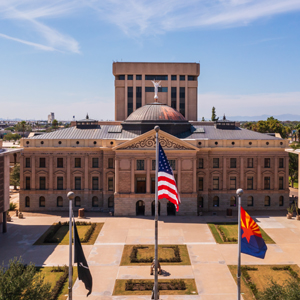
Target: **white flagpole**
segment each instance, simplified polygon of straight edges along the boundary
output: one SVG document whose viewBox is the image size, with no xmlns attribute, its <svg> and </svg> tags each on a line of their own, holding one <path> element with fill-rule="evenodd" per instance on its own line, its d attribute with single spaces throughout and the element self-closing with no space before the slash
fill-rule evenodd
<svg viewBox="0 0 300 300">
<path fill-rule="evenodd" d="M 241 290 L 240 280 L 241 276 L 241 197 L 243 193 L 243 191 L 242 189 L 238 189 L 236 192 L 236 193 L 238 197 L 238 259 L 237 278 L 237 300 L 240 300 Z"/>
<path fill-rule="evenodd" d="M 159 159 L 159 146 L 158 133 L 160 129 L 160 127 L 159 126 L 155 126 L 156 136 L 156 166 L 155 189 L 155 266 L 154 287 L 154 300 L 158 300 L 158 179 Z"/>
<path fill-rule="evenodd" d="M 69 291 L 69 295 L 68 300 L 72 300 L 72 274 L 73 276 L 72 267 L 72 217 L 73 213 L 72 208 L 72 201 L 74 198 L 74 194 L 73 192 L 69 192 L 67 195 L 67 196 L 69 200 L 69 288 L 68 286 Z"/>
</svg>

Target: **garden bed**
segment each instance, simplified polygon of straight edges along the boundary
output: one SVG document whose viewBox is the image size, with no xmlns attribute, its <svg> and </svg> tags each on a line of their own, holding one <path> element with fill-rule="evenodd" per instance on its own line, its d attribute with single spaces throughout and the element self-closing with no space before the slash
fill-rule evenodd
<svg viewBox="0 0 300 300">
<path fill-rule="evenodd" d="M 208 223 L 208 225 L 217 243 L 224 244 L 236 244 L 238 240 L 238 225 L 235 221 L 231 223 Z M 267 234 L 263 229 L 259 227 L 263 238 L 266 244 L 275 244 L 275 243 Z"/>
<path fill-rule="evenodd" d="M 159 291 L 161 295 L 196 295 L 198 294 L 196 286 L 194 279 L 173 279 L 165 280 L 161 279 L 163 280 L 158 280 Z M 113 295 L 151 295 L 153 289 L 154 281 L 152 280 L 141 280 L 137 279 L 131 280 L 116 280 L 115 286 L 114 290 Z"/>
<path fill-rule="evenodd" d="M 138 265 L 140 266 L 145 265 L 149 265 L 152 263 L 154 256 L 154 245 L 125 245 L 124 248 L 121 262 L 120 266 L 134 265 Z M 186 245 L 158 245 L 158 257 L 161 265 L 167 264 L 178 265 L 191 265 L 188 252 Z"/>
<path fill-rule="evenodd" d="M 69 245 L 69 222 L 63 222 L 65 223 L 58 222 L 51 225 L 49 229 L 33 244 L 36 245 Z M 93 245 L 102 228 L 104 223 L 79 222 L 77 220 L 76 225 L 79 237 L 83 245 Z"/>
<path fill-rule="evenodd" d="M 252 265 L 250 266 L 241 266 L 241 292 L 243 295 L 244 300 L 260 299 L 260 293 L 270 286 L 272 280 L 280 285 L 284 285 L 288 280 L 294 279 L 300 282 L 300 268 L 296 265 Z M 236 275 L 237 273 L 237 265 L 228 265 L 229 269 L 236 283 L 237 281 Z"/>
</svg>

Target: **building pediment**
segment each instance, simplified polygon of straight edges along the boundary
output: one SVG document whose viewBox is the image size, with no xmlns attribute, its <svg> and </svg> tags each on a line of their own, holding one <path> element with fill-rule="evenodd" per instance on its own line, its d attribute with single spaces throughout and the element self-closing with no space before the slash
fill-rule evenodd
<svg viewBox="0 0 300 300">
<path fill-rule="evenodd" d="M 115 147 L 113 150 L 155 150 L 156 144 L 156 133 L 154 129 L 140 136 Z M 160 130 L 158 135 L 159 141 L 161 145 L 164 149 L 171 150 L 199 150 L 192 145 L 173 136 L 161 130 Z"/>
</svg>

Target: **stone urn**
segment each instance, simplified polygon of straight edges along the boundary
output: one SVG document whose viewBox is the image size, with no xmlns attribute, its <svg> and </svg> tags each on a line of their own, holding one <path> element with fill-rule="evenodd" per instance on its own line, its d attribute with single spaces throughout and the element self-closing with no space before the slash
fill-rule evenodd
<svg viewBox="0 0 300 300">
<path fill-rule="evenodd" d="M 10 220 L 12 220 L 10 215 L 8 213 L 7 215 L 7 221 L 10 222 L 12 221 Z"/>
<path fill-rule="evenodd" d="M 23 213 L 21 212 L 19 212 L 18 217 L 20 219 L 24 218 L 23 217 Z"/>
<path fill-rule="evenodd" d="M 300 220 L 300 215 L 297 215 L 296 218 L 296 220 Z"/>
<path fill-rule="evenodd" d="M 287 219 L 292 219 L 293 215 L 292 213 L 288 213 L 287 215 Z"/>
</svg>

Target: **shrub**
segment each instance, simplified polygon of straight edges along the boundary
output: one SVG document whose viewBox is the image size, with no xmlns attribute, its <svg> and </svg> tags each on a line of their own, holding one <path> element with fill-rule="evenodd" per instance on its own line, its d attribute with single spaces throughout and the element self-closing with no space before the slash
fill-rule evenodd
<svg viewBox="0 0 300 300">
<path fill-rule="evenodd" d="M 62 222 L 58 222 L 58 223 L 54 225 L 52 229 L 47 235 L 44 240 L 44 243 L 55 243 L 58 241 L 55 239 L 53 239 L 54 236 L 61 227 L 62 226 L 64 226 L 60 223 Z"/>
<path fill-rule="evenodd" d="M 97 224 L 95 223 L 92 223 L 88 224 L 85 225 L 91 225 L 87 232 L 85 234 L 84 238 L 81 238 L 80 241 L 84 243 L 87 243 L 89 240 L 91 236 L 95 230 Z"/>
<path fill-rule="evenodd" d="M 14 203 L 10 202 L 9 211 L 14 211 L 16 209 L 17 205 L 18 204 Z"/>
<path fill-rule="evenodd" d="M 51 292 L 51 295 L 50 300 L 55 300 L 59 297 L 58 296 L 62 289 L 65 282 L 68 277 L 68 267 L 66 266 L 61 267 L 57 266 L 59 267 L 54 267 L 52 271 L 50 272 L 63 272 L 62 276 L 59 279 L 56 283 L 54 287 Z M 62 271 L 57 271 L 60 269 Z"/>
</svg>

